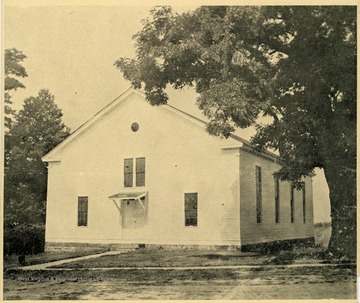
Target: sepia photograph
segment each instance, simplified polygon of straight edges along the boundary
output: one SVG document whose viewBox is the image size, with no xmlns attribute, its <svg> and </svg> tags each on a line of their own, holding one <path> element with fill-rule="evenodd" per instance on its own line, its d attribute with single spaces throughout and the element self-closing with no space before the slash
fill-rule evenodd
<svg viewBox="0 0 360 303">
<path fill-rule="evenodd" d="M 346 300 L 357 301 L 357 188 L 356 183 L 357 119 L 357 3 L 304 5 L 228 3 L 175 2 L 171 3 L 141 2 L 59 1 L 55 2 L 4 0 L 2 4 L 2 126 L 3 300 Z"/>
</svg>

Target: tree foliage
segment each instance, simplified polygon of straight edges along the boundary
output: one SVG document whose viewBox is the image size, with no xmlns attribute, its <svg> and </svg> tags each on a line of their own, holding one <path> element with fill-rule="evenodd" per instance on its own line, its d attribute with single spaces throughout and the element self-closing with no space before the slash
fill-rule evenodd
<svg viewBox="0 0 360 303">
<path fill-rule="evenodd" d="M 148 101 L 154 105 L 165 104 L 168 98 L 165 89 L 168 84 L 178 90 L 186 86 L 193 86 L 200 95 L 196 103 L 209 120 L 207 129 L 211 134 L 226 137 L 237 127 L 244 128 L 255 124 L 257 132 L 251 141 L 257 149 L 271 148 L 279 151 L 281 168 L 278 174 L 282 179 L 297 182 L 304 176 L 309 175 L 315 167 L 324 169 L 330 192 L 333 234 L 330 247 L 331 253 L 337 256 L 354 257 L 356 246 L 356 187 L 355 183 L 356 151 L 356 8 L 351 6 L 243 7 L 242 6 L 201 7 L 191 13 L 175 14 L 170 7 L 155 8 L 148 19 L 143 21 L 143 28 L 134 36 L 137 54 L 135 59 L 121 58 L 114 63 L 135 88 L 143 87 Z M 262 116 L 270 117 L 273 122 L 265 124 L 255 122 Z"/>
<path fill-rule="evenodd" d="M 5 111 L 5 127 L 9 128 L 11 121 L 11 117 L 14 113 L 14 111 L 11 107 L 12 102 L 11 97 L 12 93 L 16 91 L 19 88 L 26 88 L 17 78 L 24 78 L 28 76 L 25 69 L 21 64 L 26 57 L 22 52 L 14 48 L 11 49 L 6 49 L 5 51 L 4 68 L 5 72 L 4 85 L 5 97 L 4 95 Z"/>
<path fill-rule="evenodd" d="M 24 249 L 27 253 L 40 252 L 44 241 L 45 206 L 47 183 L 47 170 L 41 158 L 69 135 L 69 130 L 62 121 L 62 113 L 55 103 L 55 97 L 47 90 L 41 90 L 36 97 L 29 97 L 24 100 L 23 108 L 16 115 L 16 120 L 12 125 L 6 138 L 5 153 L 4 204 L 4 236 L 5 248 L 8 252 L 24 253 Z"/>
</svg>

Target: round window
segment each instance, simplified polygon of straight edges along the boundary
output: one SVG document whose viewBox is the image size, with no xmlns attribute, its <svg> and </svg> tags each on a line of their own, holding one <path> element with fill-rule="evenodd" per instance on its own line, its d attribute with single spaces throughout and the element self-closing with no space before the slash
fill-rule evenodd
<svg viewBox="0 0 360 303">
<path fill-rule="evenodd" d="M 131 128 L 132 131 L 134 132 L 138 131 L 139 127 L 139 124 L 137 122 L 133 122 L 135 123 L 132 123 Z"/>
</svg>

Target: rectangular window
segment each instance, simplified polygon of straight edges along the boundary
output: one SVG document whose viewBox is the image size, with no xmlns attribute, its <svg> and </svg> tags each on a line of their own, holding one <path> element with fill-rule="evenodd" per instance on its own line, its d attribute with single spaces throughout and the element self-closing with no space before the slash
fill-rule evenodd
<svg viewBox="0 0 360 303">
<path fill-rule="evenodd" d="M 306 194 L 305 183 L 303 183 L 302 191 L 303 205 L 303 223 L 306 223 Z"/>
<path fill-rule="evenodd" d="M 294 223 L 294 194 L 295 186 L 292 184 L 290 184 L 290 211 L 291 223 Z"/>
<path fill-rule="evenodd" d="M 124 159 L 124 187 L 132 187 L 133 185 L 133 159 L 131 158 L 127 158 L 129 159 Z"/>
<path fill-rule="evenodd" d="M 141 157 L 143 158 L 136 158 L 136 186 L 145 186 L 145 158 Z"/>
<path fill-rule="evenodd" d="M 197 193 L 185 193 L 185 226 L 197 226 L 197 224 L 198 218 L 197 220 L 198 212 L 198 197 Z"/>
<path fill-rule="evenodd" d="M 261 167 L 257 166 L 256 166 L 256 219 L 257 223 L 261 223 L 262 219 L 262 184 Z"/>
<path fill-rule="evenodd" d="M 275 176 L 274 179 L 275 185 L 274 183 L 275 193 L 275 223 L 279 223 L 280 221 L 280 182 L 279 177 Z"/>
<path fill-rule="evenodd" d="M 88 216 L 88 197 L 78 197 L 78 226 L 87 226 Z"/>
</svg>

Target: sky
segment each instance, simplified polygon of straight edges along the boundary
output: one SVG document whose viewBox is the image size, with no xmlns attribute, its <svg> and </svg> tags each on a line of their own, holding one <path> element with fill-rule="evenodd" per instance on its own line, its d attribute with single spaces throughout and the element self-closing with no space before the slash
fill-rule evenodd
<svg viewBox="0 0 360 303">
<path fill-rule="evenodd" d="M 27 88 L 20 89 L 13 95 L 14 109 L 20 109 L 25 98 L 31 96 L 36 96 L 39 90 L 45 88 L 55 95 L 55 101 L 63 113 L 63 120 L 67 126 L 74 130 L 81 125 L 130 86 L 129 82 L 124 80 L 120 71 L 115 68 L 114 63 L 119 57 L 134 57 L 135 53 L 134 42 L 131 37 L 141 29 L 141 20 L 149 15 L 150 6 L 11 6 L 3 6 L 2 49 L 15 48 L 22 51 L 27 57 L 23 63 L 29 77 L 20 80 Z M 313 182 L 314 194 L 314 208 L 315 222 L 324 222 L 329 221 L 329 208 L 328 189 L 322 172 L 318 170 Z M 202 115 L 195 105 L 196 95 L 190 88 L 179 92 L 170 91 L 170 104 L 198 116 Z M 194 6 L 177 6 L 173 9 L 179 13 L 194 9 Z M 252 129 L 241 131 L 242 136 L 248 140 L 253 133 Z M 11 4 L 17 2 L 7 1 Z"/>
<path fill-rule="evenodd" d="M 20 108 L 24 98 L 36 94 L 41 88 L 48 88 L 55 96 L 56 102 L 64 114 L 64 121 L 71 129 L 75 129 L 99 110 L 129 87 L 130 83 L 124 80 L 121 73 L 114 66 L 115 60 L 122 56 L 131 57 L 135 54 L 132 36 L 141 28 L 141 20 L 147 17 L 151 7 L 70 7 L 4 7 L 4 48 L 14 47 L 23 52 L 27 57 L 23 64 L 27 71 L 28 77 L 20 80 L 26 86 L 25 90 L 18 89 L 13 98 L 15 108 Z"/>
</svg>

